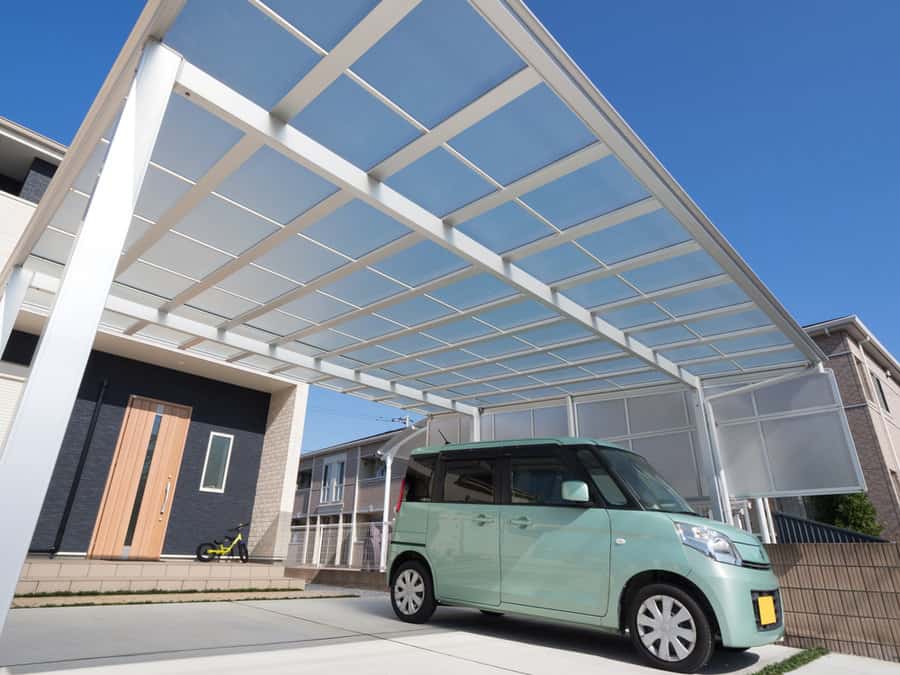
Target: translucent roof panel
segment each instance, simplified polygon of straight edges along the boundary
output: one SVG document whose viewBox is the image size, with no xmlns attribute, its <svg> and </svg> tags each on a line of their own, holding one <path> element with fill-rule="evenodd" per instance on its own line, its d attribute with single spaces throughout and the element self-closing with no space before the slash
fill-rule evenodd
<svg viewBox="0 0 900 675">
<path fill-rule="evenodd" d="M 144 260 L 176 272 L 197 278 L 205 276 L 231 259 L 230 257 L 198 242 L 170 232 L 141 256 Z"/>
<path fill-rule="evenodd" d="M 247 2 L 220 3 L 203 0 L 190 0 L 167 33 L 164 41 L 191 62 L 266 109 L 270 109 L 321 59 L 317 54 Z"/>
<path fill-rule="evenodd" d="M 282 310 L 311 321 L 318 322 L 326 321 L 347 313 L 353 310 L 352 306 L 344 302 L 317 292 L 313 292 L 283 305 Z"/>
<path fill-rule="evenodd" d="M 454 311 L 446 306 L 425 297 L 419 296 L 391 306 L 381 311 L 379 315 L 408 326 L 414 326 L 454 313 Z"/>
<path fill-rule="evenodd" d="M 474 338 L 495 332 L 494 329 L 479 321 L 469 318 L 464 318 L 437 326 L 428 328 L 428 334 L 438 339 L 453 342 Z"/>
<path fill-rule="evenodd" d="M 578 240 L 578 242 L 606 264 L 612 264 L 689 240 L 690 236 L 684 229 L 667 211 L 660 209 L 653 212 L 599 231 Z"/>
<path fill-rule="evenodd" d="M 365 340 L 373 339 L 392 332 L 398 330 L 398 326 L 394 323 L 375 316 L 363 316 L 338 324 L 335 328 L 339 331 L 359 338 Z"/>
<path fill-rule="evenodd" d="M 353 70 L 426 126 L 432 127 L 507 78 L 524 66 L 521 60 L 468 3 L 439 0 L 425 0 L 352 66 Z M 465 40 L 458 39 L 461 34 L 467 35 Z"/>
<path fill-rule="evenodd" d="M 804 362 L 805 358 L 799 350 L 795 349 L 789 349 L 787 350 L 750 356 L 736 358 L 734 361 L 744 368 L 754 368 Z"/>
<path fill-rule="evenodd" d="M 500 329 L 507 329 L 522 325 L 531 323 L 554 316 L 554 312 L 547 307 L 533 300 L 525 300 L 479 314 L 478 318 Z"/>
<path fill-rule="evenodd" d="M 155 222 L 169 209 L 190 189 L 191 185 L 178 177 L 151 165 L 147 170 L 135 210 L 136 214 Z"/>
<path fill-rule="evenodd" d="M 328 0 L 305 0 L 301 3 L 291 0 L 267 0 L 266 4 L 295 27 L 325 49 L 330 50 L 361 20 L 378 4 L 377 0 L 342 0 L 338 3 Z"/>
<path fill-rule="evenodd" d="M 572 322 L 560 322 L 550 325 L 541 327 L 518 333 L 519 338 L 535 345 L 542 346 L 556 344 L 590 336 L 592 332 L 582 325 Z"/>
<path fill-rule="evenodd" d="M 364 269 L 353 273 L 336 282 L 322 289 L 323 292 L 355 305 L 363 306 L 403 291 L 404 287 L 375 272 Z"/>
<path fill-rule="evenodd" d="M 746 302 L 750 299 L 734 282 L 722 285 L 690 292 L 659 300 L 659 304 L 667 310 L 677 316 L 721 308 Z"/>
<path fill-rule="evenodd" d="M 528 256 L 519 261 L 519 266 L 523 269 L 544 282 L 550 284 L 561 280 L 598 267 L 596 261 L 573 244 L 569 243 Z"/>
<path fill-rule="evenodd" d="M 508 202 L 460 224 L 456 228 L 496 252 L 502 253 L 551 234 L 555 231 L 539 219 L 515 202 Z"/>
<path fill-rule="evenodd" d="M 785 335 L 777 331 L 767 331 L 762 333 L 718 340 L 714 341 L 712 345 L 726 354 L 786 344 L 790 342 Z"/>
<path fill-rule="evenodd" d="M 605 321 L 620 329 L 628 329 L 668 318 L 666 314 L 653 304 L 648 302 L 648 303 L 637 304 L 608 312 L 599 314 L 599 317 Z"/>
<path fill-rule="evenodd" d="M 547 218 L 556 226 L 563 229 L 637 201 L 648 196 L 646 189 L 623 167 L 615 157 L 609 156 L 556 180 L 525 195 L 522 200 Z"/>
<path fill-rule="evenodd" d="M 438 277 L 443 276 L 468 266 L 467 262 L 431 241 L 423 241 L 394 255 L 374 264 L 374 268 L 403 283 L 412 286 L 417 286 Z"/>
<path fill-rule="evenodd" d="M 347 259 L 308 239 L 298 236 L 294 236 L 289 238 L 280 245 L 258 258 L 256 262 L 261 266 L 302 283 L 310 281 L 347 263 Z"/>
<path fill-rule="evenodd" d="M 386 183 L 435 215 L 443 216 L 460 207 L 493 191 L 494 187 L 486 180 L 442 148 L 437 148 L 388 179 Z"/>
<path fill-rule="evenodd" d="M 502 184 L 509 184 L 517 179 L 596 141 L 595 137 L 546 85 L 542 84 L 527 92 L 452 140 L 451 145 Z"/>
<path fill-rule="evenodd" d="M 636 296 L 636 292 L 621 280 L 614 277 L 610 277 L 592 281 L 566 289 L 564 293 L 569 298 L 585 307 L 592 308 Z"/>
<path fill-rule="evenodd" d="M 263 219 L 247 210 L 218 197 L 212 194 L 186 215 L 184 219 L 175 225 L 175 230 L 235 255 L 238 255 L 278 229 L 277 225 Z"/>
<path fill-rule="evenodd" d="M 686 324 L 690 329 L 704 336 L 728 333 L 744 329 L 768 325 L 770 320 L 763 312 L 754 309 L 749 311 L 706 318 L 690 322 Z"/>
<path fill-rule="evenodd" d="M 354 200 L 302 230 L 304 235 L 353 258 L 357 258 L 409 233 L 409 229 L 376 209 L 358 200 Z"/>
<path fill-rule="evenodd" d="M 309 322 L 279 311 L 275 310 L 254 318 L 247 323 L 253 327 L 272 333 L 278 336 L 283 336 L 309 327 L 313 325 Z"/>
<path fill-rule="evenodd" d="M 622 273 L 623 278 L 632 283 L 644 292 L 652 292 L 680 284 L 695 281 L 723 273 L 721 269 L 715 261 L 704 251 L 697 251 Z"/>
<path fill-rule="evenodd" d="M 606 340 L 596 340 L 594 341 L 566 347 L 558 347 L 553 349 L 552 353 L 562 358 L 569 360 L 579 360 L 602 356 L 622 352 L 621 348 L 613 343 Z"/>
<path fill-rule="evenodd" d="M 369 169 L 418 136 L 420 132 L 402 117 L 372 96 L 359 85 L 346 76 L 341 76 L 325 91 L 291 121 L 294 126 L 347 160 L 364 169 Z"/>
<path fill-rule="evenodd" d="M 517 291 L 496 278 L 485 273 L 481 273 L 465 279 L 455 282 L 431 292 L 432 296 L 459 309 L 465 310 L 497 300 L 515 295 Z"/>
<path fill-rule="evenodd" d="M 264 303 L 298 287 L 296 283 L 283 277 L 262 269 L 256 266 L 250 265 L 239 270 L 218 283 L 218 287 L 258 302 Z"/>
</svg>

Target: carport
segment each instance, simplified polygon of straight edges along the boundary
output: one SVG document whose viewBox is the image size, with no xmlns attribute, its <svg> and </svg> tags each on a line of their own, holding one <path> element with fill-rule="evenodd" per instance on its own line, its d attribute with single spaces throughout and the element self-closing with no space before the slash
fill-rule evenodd
<svg viewBox="0 0 900 675">
<path fill-rule="evenodd" d="M 3 274 L 2 337 L 5 344 L 20 307 L 48 316 L 0 461 L 0 498 L 9 553 L 0 566 L 3 608 L 9 605 L 96 331 L 115 332 L 425 414 L 453 413 L 458 437 L 479 440 L 488 419 L 493 439 L 501 416 L 530 409 L 530 432 L 544 403 L 561 401 L 567 433 L 586 433 L 604 401 L 680 392 L 695 472 L 716 517 L 731 521 L 730 498 L 861 490 L 862 477 L 831 374 L 821 369 L 821 352 L 527 8 L 519 0 L 309 2 L 253 1 L 227 4 L 149 0 Z"/>
</svg>

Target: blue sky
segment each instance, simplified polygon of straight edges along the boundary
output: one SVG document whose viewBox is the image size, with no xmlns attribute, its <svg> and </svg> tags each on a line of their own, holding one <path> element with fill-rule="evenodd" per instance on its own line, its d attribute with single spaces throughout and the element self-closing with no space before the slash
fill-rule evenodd
<svg viewBox="0 0 900 675">
<path fill-rule="evenodd" d="M 706 0 L 679 3 L 656 0 L 580 1 L 530 0 L 531 8 L 801 324 L 857 313 L 891 351 L 900 356 L 900 265 L 896 259 L 900 248 L 900 44 L 895 31 L 900 22 L 900 3 L 872 0 L 856 2 L 779 2 L 743 3 Z M 5 14 L 0 56 L 4 68 L 0 114 L 68 144 L 143 4 L 123 1 L 86 3 L 19 3 Z M 399 415 L 397 410 L 314 389 L 303 448 L 310 449 L 396 426 L 376 419 Z"/>
</svg>

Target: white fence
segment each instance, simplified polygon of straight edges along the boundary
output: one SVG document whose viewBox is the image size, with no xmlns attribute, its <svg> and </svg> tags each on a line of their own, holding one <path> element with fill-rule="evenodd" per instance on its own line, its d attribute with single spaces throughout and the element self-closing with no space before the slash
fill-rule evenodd
<svg viewBox="0 0 900 675">
<path fill-rule="evenodd" d="M 288 567 L 338 568 L 376 570 L 380 567 L 381 548 L 384 543 L 382 535 L 383 524 L 379 522 L 357 523 L 355 530 L 350 523 L 312 524 L 308 529 L 305 525 L 292 527 L 291 539 L 286 563 Z"/>
</svg>

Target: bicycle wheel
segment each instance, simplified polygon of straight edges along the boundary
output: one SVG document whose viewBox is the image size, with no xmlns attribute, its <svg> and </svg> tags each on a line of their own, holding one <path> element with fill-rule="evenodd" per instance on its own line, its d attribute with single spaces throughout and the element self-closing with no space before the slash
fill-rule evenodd
<svg viewBox="0 0 900 675">
<path fill-rule="evenodd" d="M 217 558 L 219 556 L 214 551 L 218 550 L 218 546 L 210 542 L 199 544 L 196 551 L 196 559 L 201 562 L 209 562 Z"/>
<path fill-rule="evenodd" d="M 249 554 L 248 549 L 246 545 L 243 541 L 239 541 L 237 546 L 238 550 L 238 554 L 240 559 L 242 563 L 247 563 L 249 560 Z"/>
</svg>

